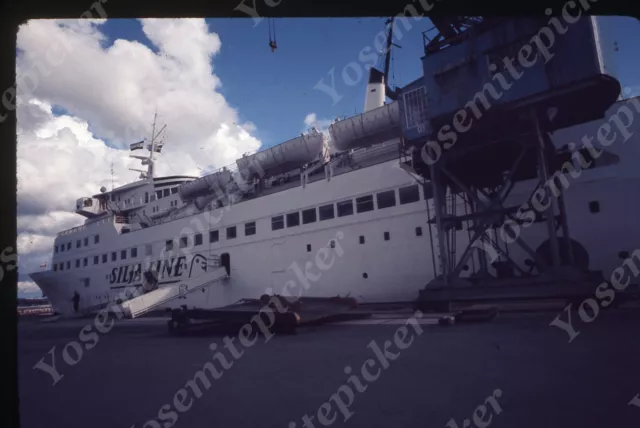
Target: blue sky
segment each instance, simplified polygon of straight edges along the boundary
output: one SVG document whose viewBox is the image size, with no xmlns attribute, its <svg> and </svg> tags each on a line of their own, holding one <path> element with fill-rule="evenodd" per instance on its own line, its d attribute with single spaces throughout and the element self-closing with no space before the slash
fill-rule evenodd
<svg viewBox="0 0 640 428">
<path fill-rule="evenodd" d="M 366 46 L 373 46 L 376 34 L 384 28 L 385 18 L 329 18 L 297 19 L 275 18 L 275 22 L 278 50 L 273 54 L 268 46 L 269 36 L 269 23 L 265 18 L 255 27 L 253 19 L 207 19 L 210 30 L 216 32 L 221 40 L 222 48 L 212 61 L 213 71 L 222 81 L 221 91 L 231 106 L 238 109 L 241 119 L 253 122 L 257 128 L 256 135 L 267 147 L 296 136 L 304 127 L 304 117 L 314 111 L 319 119 L 327 119 L 359 113 L 363 106 L 366 81 L 366 72 L 354 86 L 347 86 L 341 76 L 343 68 L 352 61 L 357 61 L 359 52 Z M 640 58 L 634 45 L 640 38 L 640 20 L 623 17 L 602 17 L 602 31 L 607 31 L 612 39 L 618 42 L 618 50 L 615 54 L 620 81 L 623 85 L 636 86 L 640 83 Z M 431 26 L 428 19 L 414 22 L 409 32 L 400 26 L 402 37 L 398 43 L 402 48 L 394 50 L 390 83 L 401 86 L 419 77 L 421 73 L 422 39 L 421 32 Z M 137 20 L 110 20 L 101 28 L 110 39 L 105 43 L 110 44 L 115 37 L 136 40 L 152 48 Z M 322 79 L 330 84 L 329 71 L 335 66 L 335 90 L 344 97 L 334 106 L 330 95 L 313 87 Z M 381 67 L 383 58 L 376 63 Z"/>
<path fill-rule="evenodd" d="M 344 19 L 340 18 L 296 19 L 276 18 L 275 22 L 278 50 L 273 54 L 269 47 L 269 26 L 266 18 L 255 27 L 252 19 L 207 19 L 210 30 L 218 33 L 222 44 L 221 50 L 213 59 L 213 71 L 222 81 L 221 91 L 231 106 L 238 109 L 241 119 L 253 122 L 257 129 L 256 136 L 267 146 L 280 143 L 299 134 L 304 128 L 304 117 L 314 111 L 319 119 L 329 119 L 361 112 L 364 102 L 364 93 L 368 75 L 364 72 L 358 83 L 347 87 L 341 76 L 343 68 L 352 61 L 358 62 L 358 54 L 366 46 L 373 46 L 376 34 L 384 29 L 385 18 Z M 421 31 L 429 27 L 427 20 L 415 23 L 409 32 L 404 32 L 398 44 L 403 47 L 394 51 L 391 83 L 400 85 L 420 77 L 422 45 Z M 138 22 L 133 20 L 112 20 L 101 28 L 108 36 L 132 39 L 149 45 Z M 328 72 L 335 66 L 336 91 L 344 97 L 334 106 L 331 96 L 313 87 L 323 78 L 329 84 Z M 377 63 L 380 67 L 383 62 L 382 58 Z"/>
</svg>

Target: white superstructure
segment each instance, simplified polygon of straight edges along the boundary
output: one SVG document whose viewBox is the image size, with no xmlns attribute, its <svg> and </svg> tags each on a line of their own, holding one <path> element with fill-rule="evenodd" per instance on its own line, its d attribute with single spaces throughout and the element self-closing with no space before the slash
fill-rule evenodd
<svg viewBox="0 0 640 428">
<path fill-rule="evenodd" d="M 230 277 L 167 305 L 210 308 L 231 304 L 243 298 L 256 298 L 266 293 L 312 296 L 352 296 L 363 302 L 413 300 L 421 288 L 432 279 L 433 270 L 427 208 L 430 194 L 399 165 L 400 131 L 395 134 L 398 112 L 392 103 L 333 124 L 330 133 L 343 151 L 330 154 L 322 133 L 315 130 L 268 150 L 239 159 L 235 165 L 202 177 L 174 176 L 158 178 L 153 176 L 153 155 L 162 146 L 154 141 L 131 146 L 149 150 L 149 157 L 139 157 L 149 168 L 141 180 L 76 201 L 76 212 L 88 218 L 84 225 L 60 233 L 55 240 L 51 269 L 30 274 L 59 314 L 73 314 L 72 294 L 79 293 L 81 312 L 98 309 L 141 287 L 148 287 L 144 272 L 156 274 L 159 288 L 206 273 L 213 258 L 226 267 Z M 565 194 L 571 237 L 588 251 L 590 269 L 609 272 L 620 265 L 621 253 L 634 251 L 640 241 L 640 228 L 634 227 L 640 207 L 637 196 L 640 174 L 637 167 L 640 160 L 636 121 L 632 121 L 626 133 L 618 132 L 613 143 L 577 178 L 571 178 Z M 598 128 L 606 119 L 557 132 L 553 139 L 558 149 L 571 141 L 583 146 L 585 135 L 600 152 Z M 510 205 L 523 203 L 536 183 L 532 181 L 516 184 Z M 535 223 L 521 235 L 535 248 L 542 243 L 543 229 Z M 608 112 L 614 115 L 622 106 L 640 116 L 640 99 L 618 101 Z M 462 226 L 457 237 L 460 248 L 468 241 L 468 231 Z M 379 126 L 382 119 L 389 126 L 385 129 Z"/>
</svg>

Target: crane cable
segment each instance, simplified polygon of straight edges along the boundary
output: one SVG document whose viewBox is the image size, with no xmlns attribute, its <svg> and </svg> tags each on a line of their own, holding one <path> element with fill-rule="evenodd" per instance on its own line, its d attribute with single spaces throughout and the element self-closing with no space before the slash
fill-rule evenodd
<svg viewBox="0 0 640 428">
<path fill-rule="evenodd" d="M 275 24 L 273 20 L 273 18 L 268 18 L 269 28 L 269 45 L 273 53 L 277 48 L 276 37 Z"/>
</svg>

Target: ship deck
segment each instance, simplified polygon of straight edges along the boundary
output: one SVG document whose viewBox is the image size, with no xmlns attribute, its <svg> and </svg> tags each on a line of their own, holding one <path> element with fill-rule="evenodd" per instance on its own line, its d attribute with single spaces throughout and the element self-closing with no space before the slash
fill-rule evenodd
<svg viewBox="0 0 640 428">
<path fill-rule="evenodd" d="M 366 319 L 303 328 L 294 335 L 275 335 L 267 342 L 260 336 L 250 348 L 234 343 L 242 354 L 236 357 L 225 346 L 225 332 L 212 330 L 182 337 L 171 336 L 166 330 L 166 318 L 151 317 L 132 320 L 117 320 L 111 331 L 99 335 L 94 348 L 86 349 L 86 336 L 79 335 L 82 328 L 93 323 L 93 319 L 78 319 L 44 323 L 37 319 L 22 318 L 19 327 L 19 360 L 21 426 L 29 428 L 54 425 L 68 427 L 162 427 L 146 421 L 158 419 L 158 410 L 167 403 L 174 410 L 176 392 L 187 385 L 209 360 L 215 363 L 222 376 L 211 380 L 210 389 L 200 384 L 201 397 L 190 395 L 182 400 L 188 410 L 177 414 L 176 427 L 288 427 L 291 421 L 302 428 L 304 415 L 313 416 L 311 427 L 324 426 L 317 419 L 321 406 L 345 385 L 353 392 L 352 403 L 341 411 L 334 404 L 328 418 L 336 417 L 332 425 L 345 426 L 343 414 L 350 415 L 346 423 L 353 427 L 444 427 L 454 418 L 450 428 L 473 427 L 474 411 L 499 388 L 503 395 L 497 399 L 501 413 L 489 412 L 479 420 L 496 427 L 579 426 L 583 427 L 634 426 L 640 418 L 640 408 L 628 404 L 640 391 L 639 340 L 640 313 L 636 307 L 602 310 L 594 321 L 584 324 L 574 307 L 571 323 L 580 334 L 569 344 L 567 332 L 548 324 L 558 315 L 567 320 L 561 306 L 553 305 L 535 312 L 502 313 L 490 322 L 439 325 L 435 316 L 420 318 L 419 330 L 410 324 L 405 349 L 397 348 L 397 332 L 405 323 L 410 311 L 398 309 Z M 33 368 L 42 358 L 49 364 L 51 347 L 55 347 L 55 367 L 62 377 L 54 387 L 51 375 Z M 377 380 L 365 381 L 359 367 L 372 358 L 379 365 L 368 367 Z M 358 392 L 345 372 L 345 366 L 350 366 L 367 390 Z M 388 340 L 387 369 L 371 347 L 372 340 L 383 350 Z M 212 342 L 230 366 L 226 369 L 213 359 Z M 74 340 L 84 348 L 79 362 L 73 349 Z M 345 387 L 336 399 L 350 401 Z"/>
</svg>

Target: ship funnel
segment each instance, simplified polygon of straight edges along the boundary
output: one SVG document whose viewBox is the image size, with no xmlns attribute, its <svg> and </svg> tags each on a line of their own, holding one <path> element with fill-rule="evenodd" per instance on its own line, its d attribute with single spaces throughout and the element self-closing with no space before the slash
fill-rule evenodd
<svg viewBox="0 0 640 428">
<path fill-rule="evenodd" d="M 367 86 L 364 110 L 366 112 L 383 106 L 385 101 L 385 89 L 384 74 L 371 66 L 370 70 L 369 81 Z"/>
</svg>

